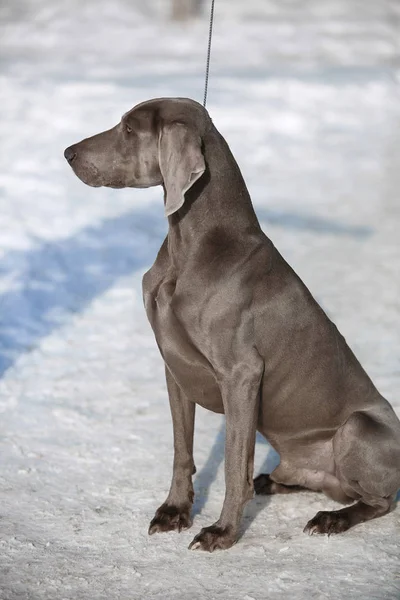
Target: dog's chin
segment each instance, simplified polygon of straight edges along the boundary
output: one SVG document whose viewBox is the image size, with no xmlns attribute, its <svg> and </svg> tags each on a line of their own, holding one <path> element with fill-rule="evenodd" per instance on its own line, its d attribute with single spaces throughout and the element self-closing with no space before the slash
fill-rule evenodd
<svg viewBox="0 0 400 600">
<path fill-rule="evenodd" d="M 99 175 L 97 168 L 92 165 L 88 165 L 72 164 L 71 167 L 76 176 L 84 183 L 89 186 L 98 188 L 104 186 L 105 184 L 101 177 Z"/>
<path fill-rule="evenodd" d="M 105 187 L 115 189 L 121 189 L 127 187 L 126 183 L 119 180 L 115 180 L 111 181 L 105 178 L 101 177 L 99 173 L 96 168 L 91 166 L 89 169 L 83 168 L 81 169 L 72 167 L 78 178 L 82 181 L 88 186 L 97 188 L 100 187 Z"/>
<path fill-rule="evenodd" d="M 86 180 L 81 177 L 78 176 L 81 181 L 87 185 L 91 187 L 98 188 L 104 186 L 102 185 L 104 184 L 91 181 Z"/>
<path fill-rule="evenodd" d="M 126 187 L 127 187 L 124 183 L 118 182 L 110 182 L 112 183 L 107 183 L 101 184 L 105 187 L 111 188 L 114 189 L 122 189 Z"/>
</svg>

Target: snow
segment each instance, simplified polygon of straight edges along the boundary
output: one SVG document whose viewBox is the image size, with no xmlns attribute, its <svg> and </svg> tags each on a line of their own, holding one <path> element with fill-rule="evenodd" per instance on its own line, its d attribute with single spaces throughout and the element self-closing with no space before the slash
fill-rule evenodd
<svg viewBox="0 0 400 600">
<path fill-rule="evenodd" d="M 206 16 L 190 24 L 170 24 L 166 2 L 16 0 L 0 7 L 1 80 L 0 175 L 0 432 L 0 600 L 229 599 L 400 599 L 400 510 L 333 538 L 304 536 L 301 529 L 317 511 L 336 507 L 332 501 L 315 493 L 255 499 L 246 506 L 241 539 L 231 550 L 210 555 L 186 550 L 195 533 L 218 518 L 224 495 L 223 459 L 224 419 L 198 408 L 194 451 L 196 460 L 194 526 L 187 532 L 147 536 L 148 523 L 169 488 L 172 459 L 172 431 L 162 363 L 142 306 L 140 277 L 153 261 L 166 230 L 160 189 L 117 191 L 87 188 L 73 175 L 61 155 L 65 146 L 113 125 L 134 104 L 155 96 L 180 95 L 201 99 L 208 25 Z M 304 2 L 217 0 L 208 109 L 231 146 L 242 169 L 264 229 L 337 324 L 375 382 L 400 415 L 399 190 L 399 6 L 395 0 L 308 0 Z M 270 471 L 279 459 L 261 438 L 256 449 L 256 473 Z"/>
</svg>

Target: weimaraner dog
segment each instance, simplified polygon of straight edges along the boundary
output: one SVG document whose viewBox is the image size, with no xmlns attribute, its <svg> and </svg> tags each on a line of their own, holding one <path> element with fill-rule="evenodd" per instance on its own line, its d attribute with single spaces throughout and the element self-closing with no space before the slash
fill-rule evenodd
<svg viewBox="0 0 400 600">
<path fill-rule="evenodd" d="M 321 491 L 338 502 L 351 505 L 338 510 L 320 512 L 306 524 L 304 532 L 326 534 L 343 532 L 357 524 L 386 514 L 393 508 L 400 483 L 400 423 L 390 404 L 380 395 L 339 332 L 298 277 L 261 230 L 240 170 L 227 144 L 213 124 L 206 110 L 194 100 L 162 98 L 141 103 L 125 114 L 115 127 L 67 148 L 64 155 L 78 177 L 87 185 L 118 188 L 162 185 L 169 230 L 153 266 L 142 278 L 145 307 L 165 364 L 174 435 L 174 457 L 172 483 L 166 501 L 157 509 L 148 533 L 190 528 L 193 497 L 192 475 L 196 472 L 193 457 L 195 403 L 226 416 L 225 474 L 226 494 L 218 522 L 201 530 L 188 547 L 210 551 L 229 548 L 236 542 L 244 504 L 252 498 L 254 487 L 257 494 L 290 493 L 305 489 Z M 260 431 L 280 455 L 280 465 L 270 474 L 261 474 L 252 482 L 256 430 Z"/>
</svg>

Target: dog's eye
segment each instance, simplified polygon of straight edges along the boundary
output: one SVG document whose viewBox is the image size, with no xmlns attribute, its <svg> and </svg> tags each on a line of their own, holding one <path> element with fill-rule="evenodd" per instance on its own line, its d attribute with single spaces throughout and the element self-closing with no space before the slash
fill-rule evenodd
<svg viewBox="0 0 400 600">
<path fill-rule="evenodd" d="M 131 133 L 132 132 L 132 128 L 127 124 L 125 125 L 125 129 L 127 133 Z"/>
</svg>

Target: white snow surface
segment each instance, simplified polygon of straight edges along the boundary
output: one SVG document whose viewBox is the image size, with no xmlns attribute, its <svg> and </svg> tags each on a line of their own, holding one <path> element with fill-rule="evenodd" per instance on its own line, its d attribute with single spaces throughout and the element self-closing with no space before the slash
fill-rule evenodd
<svg viewBox="0 0 400 600">
<path fill-rule="evenodd" d="M 0 119 L 0 429 L 0 600 L 229 599 L 400 599 L 400 506 L 391 514 L 333 537 L 303 535 L 304 524 L 318 511 L 338 506 L 315 492 L 255 499 L 246 506 L 240 541 L 228 551 L 209 554 L 188 551 L 187 546 L 200 528 L 217 520 L 224 497 L 223 453 L 224 425 L 222 417 L 197 409 L 195 444 L 196 473 L 193 529 L 184 532 L 147 536 L 148 523 L 168 492 L 172 461 L 172 429 L 162 363 L 141 302 L 141 276 L 153 261 L 166 230 L 160 189 L 119 191 L 86 188 L 73 174 L 63 158 L 64 147 L 111 126 L 134 104 L 156 96 L 190 96 L 201 101 L 208 26 L 206 4 L 203 16 L 192 23 L 174 24 L 168 20 L 166 1 L 18 0 L 0 4 Z M 216 124 L 228 141 L 242 169 L 263 228 L 334 320 L 379 388 L 400 414 L 400 202 L 399 3 L 395 0 L 246 0 L 217 0 L 208 108 Z M 256 448 L 256 473 L 270 471 L 280 459 L 261 438 Z"/>
</svg>

